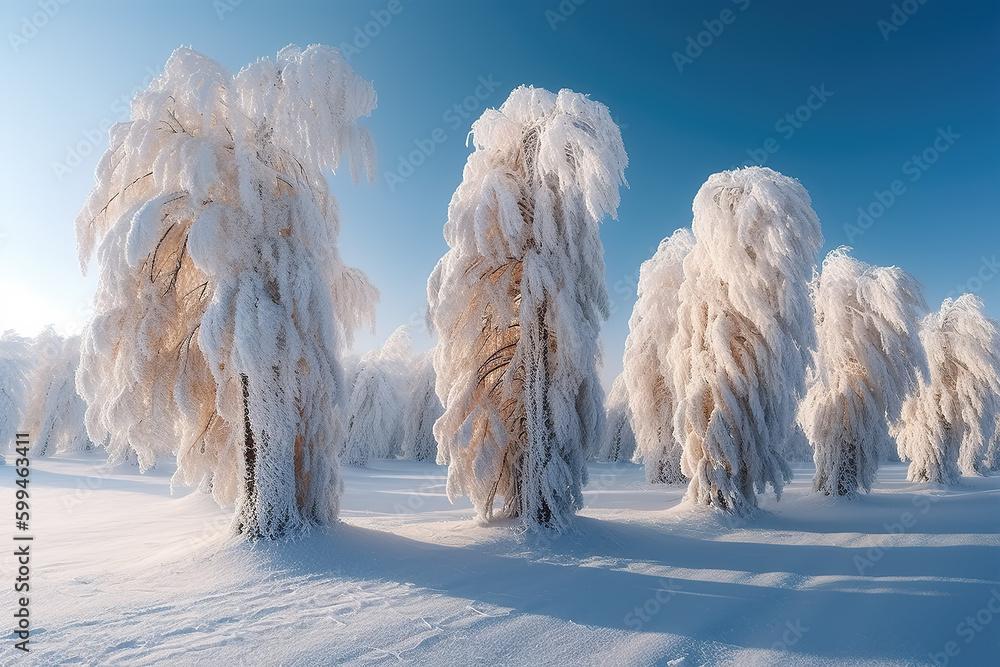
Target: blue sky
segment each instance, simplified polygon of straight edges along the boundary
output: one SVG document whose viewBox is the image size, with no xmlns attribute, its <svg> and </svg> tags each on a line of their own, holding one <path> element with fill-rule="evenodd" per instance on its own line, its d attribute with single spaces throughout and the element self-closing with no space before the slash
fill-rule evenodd
<svg viewBox="0 0 1000 667">
<path fill-rule="evenodd" d="M 426 277 L 446 248 L 441 234 L 450 198 L 461 178 L 470 123 L 488 106 L 497 106 L 520 83 L 585 92 L 608 106 L 620 125 L 630 163 L 618 221 L 607 221 L 602 230 L 613 313 L 605 328 L 605 382 L 619 371 L 638 269 L 662 238 L 691 222 L 691 200 L 709 174 L 743 164 L 764 164 L 802 181 L 823 224 L 827 250 L 849 243 L 863 261 L 907 268 L 925 284 L 932 308 L 950 294 L 973 290 L 986 301 L 989 315 L 1000 318 L 1000 228 L 996 205 L 1000 168 L 1000 4 L 991 2 L 925 0 L 821 3 L 732 0 L 693 3 L 582 1 L 429 2 L 422 0 L 278 3 L 261 0 L 185 0 L 163 3 L 7 0 L 0 11 L 0 60 L 6 89 L 0 115 L 4 134 L 0 164 L 0 327 L 32 334 L 49 321 L 66 334 L 80 329 L 88 314 L 97 272 L 82 277 L 77 263 L 72 224 L 93 182 L 93 169 L 107 144 L 104 126 L 127 117 L 127 99 L 156 73 L 176 46 L 189 45 L 234 70 L 289 43 L 351 45 L 350 64 L 378 90 L 379 106 L 365 123 L 374 134 L 380 162 L 377 182 L 354 187 L 345 174 L 330 177 L 343 213 L 342 251 L 348 262 L 365 270 L 382 292 L 377 334 L 358 336 L 358 352 L 380 344 L 400 323 L 415 322 L 414 339 L 423 348 L 432 342 L 422 329 Z M 385 176 L 438 130 L 434 151 L 401 182 Z M 871 218 L 858 225 L 860 206 Z"/>
</svg>

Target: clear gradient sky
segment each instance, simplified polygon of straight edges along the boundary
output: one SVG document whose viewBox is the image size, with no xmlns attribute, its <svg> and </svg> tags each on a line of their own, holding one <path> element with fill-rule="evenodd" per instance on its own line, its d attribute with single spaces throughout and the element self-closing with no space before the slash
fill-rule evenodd
<svg viewBox="0 0 1000 667">
<path fill-rule="evenodd" d="M 80 275 L 72 224 L 93 182 L 93 169 L 107 145 L 106 125 L 127 118 L 127 102 L 179 45 L 190 46 L 235 70 L 290 43 L 351 45 L 350 63 L 379 93 L 378 109 L 364 123 L 372 130 L 380 156 L 377 182 L 353 187 L 346 173 L 330 177 L 342 211 L 341 251 L 349 263 L 365 270 L 382 292 L 376 334 L 358 336 L 357 352 L 377 346 L 400 324 L 412 321 L 418 347 L 432 344 L 422 326 L 427 276 L 446 248 L 441 228 L 470 149 L 464 142 L 472 121 L 522 83 L 581 91 L 606 104 L 620 125 L 630 160 L 618 221 L 607 221 L 602 232 L 614 312 L 605 326 L 605 386 L 619 371 L 638 270 L 662 238 L 691 222 L 691 200 L 710 173 L 746 164 L 764 164 L 802 181 L 822 222 L 827 250 L 848 243 L 863 261 L 906 268 L 924 282 L 931 307 L 961 291 L 975 291 L 986 301 L 988 314 L 1000 318 L 1000 104 L 1000 3 L 968 0 L 849 0 L 825 3 L 757 0 L 714 0 L 710 2 L 617 2 L 598 0 L 276 2 L 268 0 L 178 0 L 168 3 L 80 0 L 7 0 L 0 11 L 2 73 L 0 196 L 0 326 L 31 336 L 50 322 L 62 333 L 79 332 L 87 317 L 97 272 Z M 432 153 L 401 180 L 387 176 L 433 135 L 439 138 Z M 859 206 L 873 216 L 858 227 Z"/>
</svg>

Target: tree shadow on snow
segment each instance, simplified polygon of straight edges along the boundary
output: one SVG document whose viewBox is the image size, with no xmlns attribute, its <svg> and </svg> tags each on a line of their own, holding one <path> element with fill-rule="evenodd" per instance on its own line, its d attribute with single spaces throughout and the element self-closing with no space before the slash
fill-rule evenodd
<svg viewBox="0 0 1000 667">
<path fill-rule="evenodd" d="M 345 524 L 293 543 L 254 546 L 253 551 L 271 565 L 313 578 L 329 577 L 399 582 L 454 597 L 510 609 L 510 615 L 537 614 L 587 626 L 669 633 L 683 637 L 708 638 L 737 647 L 769 649 L 781 642 L 788 651 L 831 658 L 922 659 L 955 638 L 955 624 L 989 602 L 991 585 L 971 578 L 996 578 L 997 549 L 973 546 L 937 547 L 891 547 L 876 560 L 865 548 L 729 542 L 678 537 L 652 527 L 579 517 L 578 533 L 550 541 L 549 548 L 511 554 L 497 553 L 497 542 L 460 547 L 437 545 L 389 533 Z M 963 659 L 997 650 L 995 634 L 963 650 Z M 872 565 L 859 576 L 855 556 L 865 557 Z M 641 572 L 651 566 L 671 569 L 666 577 Z"/>
</svg>

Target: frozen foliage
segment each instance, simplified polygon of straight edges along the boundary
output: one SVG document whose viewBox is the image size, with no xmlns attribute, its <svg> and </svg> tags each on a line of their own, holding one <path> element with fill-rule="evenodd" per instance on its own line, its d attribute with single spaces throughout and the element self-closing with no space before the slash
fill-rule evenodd
<svg viewBox="0 0 1000 667">
<path fill-rule="evenodd" d="M 35 457 L 89 449 L 91 445 L 84 423 L 86 404 L 77 392 L 75 378 L 80 356 L 80 336 L 62 338 L 50 326 L 37 336 L 31 345 L 36 364 L 28 377 L 28 393 L 25 422 L 31 435 L 31 456 Z"/>
<path fill-rule="evenodd" d="M 405 404 L 403 419 L 403 437 L 401 449 L 403 458 L 421 461 L 434 461 L 437 455 L 438 447 L 433 431 L 434 424 L 443 414 L 444 410 L 435 391 L 436 377 L 433 365 L 433 353 L 427 353 L 414 359 L 409 370 L 407 384 L 412 386 Z"/>
<path fill-rule="evenodd" d="M 696 243 L 684 261 L 684 279 L 679 290 L 678 329 L 668 352 L 678 403 L 674 428 L 683 445 L 682 472 L 691 479 L 687 497 L 694 503 L 712 505 L 744 515 L 757 507 L 756 495 L 771 484 L 778 496 L 792 472 L 777 450 L 792 431 L 798 400 L 804 388 L 808 349 L 815 337 L 807 282 L 813 275 L 823 235 L 806 190 L 795 180 L 763 167 L 750 167 L 712 175 L 695 196 L 692 228 Z"/>
<path fill-rule="evenodd" d="M 913 276 L 895 267 L 874 267 L 849 256 L 847 247 L 832 251 L 823 262 L 822 273 L 814 278 L 812 286 L 818 347 L 808 381 L 809 389 L 800 407 L 799 420 L 813 447 L 816 470 L 814 489 L 829 494 L 853 496 L 860 490 L 869 492 L 881 460 L 890 447 L 889 422 L 898 420 L 902 401 L 916 386 L 918 371 L 927 372 L 926 361 L 919 337 L 919 314 L 926 311 L 922 287 Z"/>
<path fill-rule="evenodd" d="M 982 300 L 970 294 L 964 294 L 956 300 L 946 299 L 938 312 L 927 315 L 921 323 L 920 336 L 926 351 L 930 372 L 929 382 L 923 380 L 916 391 L 905 400 L 894 434 L 898 443 L 900 458 L 911 461 L 908 476 L 909 481 L 929 481 L 945 484 L 957 484 L 960 473 L 983 474 L 995 460 L 996 436 L 1000 414 L 1000 334 L 997 323 L 982 314 Z"/>
<path fill-rule="evenodd" d="M 778 452 L 786 461 L 801 463 L 813 461 L 813 451 L 807 438 L 801 427 L 796 422 L 793 426 L 784 442 L 778 448 Z"/>
<path fill-rule="evenodd" d="M 366 466 L 371 459 L 382 459 L 396 456 L 400 451 L 403 434 L 403 404 L 408 383 L 412 381 L 408 374 L 410 360 L 412 356 L 410 336 L 404 326 L 395 330 L 380 349 L 369 352 L 359 362 L 345 420 L 347 432 L 342 457 L 344 463 L 356 466 Z"/>
<path fill-rule="evenodd" d="M 121 460 L 133 447 L 144 470 L 160 457 L 177 454 L 177 481 L 209 487 L 221 505 L 236 504 L 235 529 L 247 535 L 268 537 L 336 519 L 341 486 L 336 457 L 343 436 L 337 406 L 346 402 L 345 380 L 338 359 L 354 328 L 373 317 L 377 292 L 360 271 L 345 266 L 337 248 L 339 213 L 323 173 L 347 160 L 353 175 L 374 174 L 371 136 L 355 122 L 376 106 L 372 86 L 357 76 L 336 50 L 315 45 L 302 50 L 292 46 L 233 75 L 208 58 L 183 47 L 172 54 L 160 76 L 132 101 L 131 121 L 112 127 L 109 148 L 97 166 L 96 184 L 75 223 L 82 266 L 96 253 L 100 271 L 94 317 L 83 336 L 78 386 L 87 403 L 87 429 L 93 442 L 106 442 L 112 460 Z"/>
<path fill-rule="evenodd" d="M 0 338 L 0 449 L 5 450 L 14 443 L 16 434 L 21 427 L 20 423 L 24 410 L 27 386 L 27 375 L 31 368 L 30 340 L 18 335 L 12 330 L 7 330 Z"/>
<path fill-rule="evenodd" d="M 598 224 L 607 215 L 615 216 L 627 158 L 618 129 L 605 106 L 566 89 L 556 94 L 524 85 L 513 92 L 499 110 L 487 110 L 472 128 L 476 150 L 468 159 L 462 181 L 451 202 L 444 234 L 450 248 L 428 280 L 429 321 L 439 337 L 434 358 L 438 392 L 446 411 L 433 428 L 439 444 L 438 463 L 449 464 L 448 496 L 469 495 L 483 521 L 493 517 L 495 496 L 503 497 L 502 516 L 519 516 L 526 528 L 566 529 L 582 502 L 582 487 L 586 482 L 585 457 L 604 427 L 603 394 L 597 373 L 599 327 L 609 310 Z"/>
<path fill-rule="evenodd" d="M 629 321 L 629 333 L 625 345 L 622 376 L 625 382 L 637 445 L 636 458 L 643 461 L 648 481 L 652 483 L 672 483 L 686 480 L 681 471 L 682 443 L 673 430 L 677 405 L 672 358 L 667 354 L 678 329 L 678 307 L 679 289 L 684 277 L 683 262 L 696 242 L 690 230 L 682 228 L 662 241 L 653 257 L 641 265 L 638 286 L 638 297 Z"/>
<path fill-rule="evenodd" d="M 629 408 L 628 392 L 622 376 L 620 374 L 613 383 L 606 401 L 606 426 L 597 452 L 594 458 L 599 461 L 614 462 L 631 460 L 635 452 L 636 446 L 636 439 L 631 422 L 631 416 Z"/>
</svg>

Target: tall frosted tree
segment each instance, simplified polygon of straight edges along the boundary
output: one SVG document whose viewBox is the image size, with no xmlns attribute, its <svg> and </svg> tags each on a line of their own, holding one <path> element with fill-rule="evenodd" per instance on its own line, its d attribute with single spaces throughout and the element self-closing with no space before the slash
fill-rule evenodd
<svg viewBox="0 0 1000 667">
<path fill-rule="evenodd" d="M 626 385 L 637 445 L 637 455 L 644 463 L 647 480 L 652 483 L 678 483 L 686 479 L 681 470 L 682 443 L 675 433 L 674 422 L 677 405 L 677 391 L 674 387 L 674 371 L 669 349 L 678 329 L 679 290 L 684 277 L 683 262 L 695 244 L 694 235 L 686 228 L 682 228 L 661 242 L 655 254 L 640 267 L 637 297 L 629 323 L 629 333 L 625 345 L 622 376 Z"/>
<path fill-rule="evenodd" d="M 750 167 L 712 175 L 695 196 L 692 229 L 696 242 L 683 263 L 684 278 L 678 293 L 678 328 L 668 352 L 676 393 L 675 431 L 683 444 L 682 471 L 690 480 L 687 497 L 691 502 L 715 506 L 744 516 L 757 508 L 757 497 L 770 483 L 778 496 L 792 472 L 777 450 L 792 431 L 798 401 L 804 389 L 808 350 L 815 338 L 808 284 L 815 270 L 822 234 L 808 195 L 799 182 L 763 167 Z"/>
<path fill-rule="evenodd" d="M 635 453 L 636 447 L 636 440 L 632 425 L 632 419 L 629 407 L 628 393 L 622 376 L 620 374 L 613 383 L 606 400 L 605 419 L 606 425 L 597 450 L 594 456 L 596 460 L 609 462 L 630 461 Z"/>
<path fill-rule="evenodd" d="M 804 463 L 813 461 L 814 454 L 807 437 L 798 423 L 796 423 L 786 439 L 778 448 L 779 452 L 784 459 L 789 462 L 793 462 Z"/>
<path fill-rule="evenodd" d="M 76 222 L 81 265 L 96 254 L 100 274 L 93 318 L 83 335 L 78 386 L 87 404 L 87 429 L 93 442 L 106 442 L 112 460 L 121 460 L 132 447 L 143 470 L 163 456 L 177 455 L 176 480 L 210 489 L 221 505 L 235 505 L 234 529 L 247 537 L 272 537 L 336 520 L 341 487 L 336 454 L 343 438 L 338 408 L 347 401 L 340 355 L 357 325 L 373 319 L 377 292 L 360 271 L 345 266 L 338 252 L 339 213 L 324 176 L 346 160 L 354 177 L 375 175 L 371 136 L 355 121 L 375 108 L 375 92 L 334 49 L 314 45 L 302 50 L 290 45 L 271 59 L 261 59 L 234 75 L 206 57 L 183 47 L 174 52 L 160 75 L 132 101 L 131 121 L 112 127 L 109 147 L 95 171 L 97 182 Z"/>
<path fill-rule="evenodd" d="M 405 401 L 403 419 L 403 436 L 401 448 L 403 458 L 421 461 L 436 461 L 438 447 L 433 431 L 434 423 L 442 416 L 444 409 L 435 391 L 436 379 L 433 364 L 433 354 L 429 352 L 414 358 L 409 369 L 409 382 L 411 388 Z"/>
<path fill-rule="evenodd" d="M 557 94 L 524 85 L 513 92 L 499 110 L 487 110 L 473 126 L 474 148 L 450 205 L 444 235 L 450 248 L 429 278 L 429 321 L 439 338 L 434 357 L 438 393 L 446 410 L 433 429 L 439 444 L 439 462 L 448 464 L 448 496 L 469 495 L 483 521 L 495 516 L 494 499 L 504 499 L 499 516 L 518 517 L 527 529 L 565 530 L 582 504 L 582 487 L 586 482 L 585 457 L 603 430 L 603 395 L 598 375 L 600 324 L 609 311 L 599 221 L 616 212 L 627 159 L 618 129 L 605 106 L 566 89 Z"/>
<path fill-rule="evenodd" d="M 954 300 L 946 298 L 939 311 L 930 313 L 922 321 L 920 331 L 930 370 L 929 381 L 925 379 L 903 404 L 899 420 L 894 429 L 901 459 L 910 461 L 908 480 L 917 482 L 928 481 L 944 484 L 957 484 L 962 470 L 968 474 L 984 474 L 992 460 L 989 449 L 997 430 L 997 420 L 1000 415 L 1000 333 L 997 323 L 982 313 L 983 302 L 975 295 L 965 294 Z"/>
<path fill-rule="evenodd" d="M 27 376 L 31 368 L 30 340 L 17 334 L 14 330 L 7 330 L 0 337 L 0 449 L 5 450 L 14 443 L 16 434 L 21 427 L 20 422 L 24 414 L 27 390 Z"/>
<path fill-rule="evenodd" d="M 927 312 L 921 284 L 911 275 L 896 267 L 873 267 L 848 255 L 849 249 L 841 247 L 829 253 L 812 284 L 818 345 L 805 399 L 800 406 L 799 421 L 814 447 L 815 466 L 814 489 L 830 495 L 853 496 L 860 491 L 869 492 L 880 462 L 892 444 L 888 422 L 898 420 L 903 399 L 917 387 L 918 369 L 927 374 L 926 360 L 919 336 L 920 311 Z"/>
<path fill-rule="evenodd" d="M 31 456 L 43 456 L 89 449 L 91 445 L 85 426 L 86 404 L 77 392 L 75 379 L 80 357 L 80 336 L 63 338 L 50 327 L 42 331 L 34 340 L 31 345 L 36 361 L 27 381 L 28 387 L 25 422 L 31 435 Z"/>
<path fill-rule="evenodd" d="M 986 459 L 985 463 L 988 470 L 993 473 L 1000 472 L 1000 417 L 998 417 L 996 423 L 993 435 L 989 441 L 987 448 Z"/>
<path fill-rule="evenodd" d="M 342 458 L 344 462 L 354 466 L 366 466 L 370 459 L 385 459 L 399 454 L 403 437 L 403 407 L 406 383 L 411 380 L 407 373 L 412 353 L 410 338 L 404 326 L 397 328 L 380 349 L 371 351 L 362 357 L 358 366 L 345 419 L 347 430 Z"/>
</svg>

